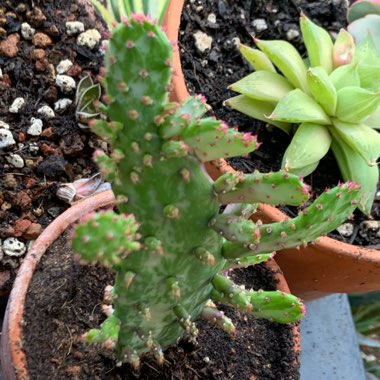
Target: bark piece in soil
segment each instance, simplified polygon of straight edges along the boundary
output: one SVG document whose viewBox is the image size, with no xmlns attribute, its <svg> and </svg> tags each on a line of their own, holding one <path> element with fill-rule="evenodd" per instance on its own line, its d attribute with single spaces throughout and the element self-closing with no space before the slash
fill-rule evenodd
<svg viewBox="0 0 380 380">
<path fill-rule="evenodd" d="M 98 326 L 104 318 L 99 307 L 105 286 L 113 282 L 113 275 L 106 269 L 94 266 L 83 266 L 74 260 L 65 240 L 60 238 L 42 259 L 33 278 L 26 303 L 24 316 L 25 326 L 23 347 L 27 354 L 30 377 L 35 380 L 58 379 L 164 379 L 181 379 L 185 380 L 205 379 L 234 380 L 261 379 L 291 380 L 298 379 L 298 363 L 293 351 L 292 331 L 294 326 L 279 324 L 239 313 L 230 308 L 224 308 L 225 313 L 232 318 L 237 327 L 237 336 L 232 338 L 224 332 L 202 320 L 197 321 L 200 332 L 197 346 L 184 340 L 165 351 L 165 363 L 161 368 L 151 357 L 144 360 L 139 374 L 133 373 L 128 365 L 116 367 L 112 353 L 106 352 L 97 347 L 84 344 L 79 337 L 89 329 Z M 237 270 L 232 275 L 235 282 L 257 289 L 266 289 L 270 290 L 275 288 L 272 272 L 262 265 L 245 270 Z"/>
</svg>

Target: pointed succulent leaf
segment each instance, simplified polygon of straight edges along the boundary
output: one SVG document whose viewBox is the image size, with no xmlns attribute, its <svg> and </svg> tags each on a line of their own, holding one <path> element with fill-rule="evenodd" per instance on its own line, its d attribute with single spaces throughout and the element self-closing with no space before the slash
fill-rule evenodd
<svg viewBox="0 0 380 380">
<path fill-rule="evenodd" d="M 312 95 L 319 105 L 321 105 L 324 110 L 329 116 L 333 116 L 335 113 L 337 101 L 337 95 L 336 90 L 333 83 L 329 77 L 325 69 L 321 67 L 313 67 L 308 69 L 307 75 L 307 79 L 310 90 Z"/>
<path fill-rule="evenodd" d="M 320 105 L 310 96 L 298 89 L 295 89 L 287 94 L 277 105 L 272 114 L 267 118 L 284 122 L 299 123 L 307 122 L 325 125 L 331 124 L 331 120 Z"/>
<path fill-rule="evenodd" d="M 261 253 L 295 247 L 306 244 L 317 239 L 318 237 L 335 229 L 343 223 L 353 212 L 357 206 L 361 187 L 352 182 L 348 182 L 326 191 L 315 200 L 311 205 L 295 218 L 280 222 L 269 224 L 265 224 L 260 227 L 261 236 L 260 241 L 254 252 Z M 333 214 L 330 210 L 334 210 Z"/>
<path fill-rule="evenodd" d="M 372 206 L 377 189 L 377 185 L 379 180 L 379 171 L 377 166 L 369 166 L 360 154 L 349 146 L 333 131 L 332 132 L 334 137 L 331 146 L 331 148 L 336 159 L 344 180 L 349 181 L 349 180 L 357 182 L 361 187 L 361 195 L 358 207 L 363 213 L 370 215 Z"/>
<path fill-rule="evenodd" d="M 290 82 L 293 86 L 302 90 L 307 93 L 308 92 L 308 88 L 306 80 L 306 67 L 298 51 L 289 43 L 285 41 L 278 41 L 274 40 L 268 41 L 255 39 L 256 44 L 260 49 L 274 64 Z"/>
<path fill-rule="evenodd" d="M 380 1 L 378 0 L 359 0 L 357 1 L 356 1 L 348 8 L 347 17 L 348 22 L 350 23 L 365 16 L 369 14 L 380 14 Z"/>
<path fill-rule="evenodd" d="M 87 90 L 88 89 L 93 86 L 93 82 L 91 76 L 87 75 L 81 79 L 78 84 L 77 87 L 75 98 L 75 104 L 77 107 L 79 103 L 83 103 L 84 102 L 80 102 L 80 100 L 82 96 Z"/>
<path fill-rule="evenodd" d="M 371 115 L 371 116 L 364 121 L 364 124 L 367 125 L 372 128 L 376 129 L 380 129 L 380 105 Z"/>
<path fill-rule="evenodd" d="M 298 128 L 283 156 L 282 168 L 292 173 L 303 177 L 311 174 L 308 169 L 314 169 L 314 164 L 319 163 L 320 159 L 326 155 L 330 147 L 331 141 L 331 136 L 327 127 L 316 124 L 308 123 L 302 123 Z"/>
<path fill-rule="evenodd" d="M 380 104 L 380 92 L 377 93 L 357 87 L 350 86 L 340 89 L 337 93 L 337 98 L 336 117 L 340 120 L 349 123 L 360 123 L 369 117 L 377 108 Z"/>
<path fill-rule="evenodd" d="M 358 71 L 357 64 L 352 63 L 350 64 L 341 66 L 337 68 L 330 74 L 330 78 L 332 81 L 337 91 L 345 87 L 352 86 L 360 87 L 360 79 Z"/>
<path fill-rule="evenodd" d="M 229 89 L 254 99 L 269 102 L 276 102 L 280 100 L 289 92 L 295 88 L 290 84 L 286 78 L 279 74 L 268 71 L 255 71 L 237 82 L 229 86 Z"/>
<path fill-rule="evenodd" d="M 229 127 L 224 123 L 212 118 L 207 118 L 186 127 L 181 134 L 181 137 L 186 144 L 190 146 L 201 161 L 205 162 L 224 157 L 224 158 L 238 156 L 255 151 L 257 144 L 257 138 L 249 133 L 241 133 L 234 129 Z"/>
<path fill-rule="evenodd" d="M 248 203 L 286 204 L 296 206 L 307 200 L 309 195 L 306 186 L 298 176 L 281 171 L 277 172 L 263 174 L 258 172 L 244 175 L 244 178 L 230 191 L 217 195 L 222 204 L 237 203 L 241 202 Z"/>
<path fill-rule="evenodd" d="M 249 312 L 257 317 L 269 319 L 279 323 L 288 323 L 295 322 L 303 317 L 305 313 L 305 308 L 301 301 L 296 297 L 292 295 L 277 291 L 270 292 L 247 290 L 241 288 L 237 286 L 229 279 L 220 275 L 216 275 L 213 281 L 214 290 L 212 294 L 212 299 Z"/>
<path fill-rule="evenodd" d="M 109 30 L 111 30 L 113 26 L 114 21 L 116 20 L 114 14 L 108 8 L 104 6 L 100 0 L 90 0 L 92 4 L 99 13 L 106 23 L 108 27 Z"/>
<path fill-rule="evenodd" d="M 345 29 L 341 29 L 339 32 L 334 44 L 333 53 L 334 67 L 337 68 L 337 67 L 351 63 L 355 52 L 355 43 L 351 34 L 346 31 Z"/>
<path fill-rule="evenodd" d="M 306 46 L 311 67 L 322 66 L 329 74 L 333 69 L 333 43 L 331 38 L 328 32 L 314 23 L 303 14 L 301 14 L 300 21 L 300 25 L 303 38 L 304 42 Z"/>
<path fill-rule="evenodd" d="M 375 166 L 377 160 L 380 155 L 380 134 L 373 129 L 363 124 L 357 124 L 345 123 L 339 120 L 335 120 L 331 128 L 335 136 L 339 135 L 344 142 L 358 153 L 360 154 L 369 166 Z"/>
<path fill-rule="evenodd" d="M 244 58 L 249 62 L 256 71 L 263 70 L 275 73 L 276 71 L 275 67 L 274 66 L 268 57 L 262 52 L 260 50 L 251 48 L 243 44 L 240 44 L 239 49 Z"/>
<path fill-rule="evenodd" d="M 95 110 L 94 101 L 96 101 L 100 99 L 101 93 L 101 89 L 100 84 L 96 84 L 91 86 L 82 91 L 77 104 L 77 110 L 82 111 L 83 111 L 89 108 Z"/>
<path fill-rule="evenodd" d="M 271 103 L 252 99 L 244 95 L 240 95 L 229 99 L 224 102 L 224 104 L 255 119 L 261 120 L 277 127 L 284 131 L 285 133 L 289 134 L 292 128 L 292 124 L 274 120 L 270 120 L 266 115 L 270 115 L 273 111 L 275 107 L 275 105 Z"/>
<path fill-rule="evenodd" d="M 364 17 L 353 22 L 348 26 L 348 30 L 354 37 L 356 44 L 359 44 L 366 40 L 369 36 L 372 38 L 375 44 L 377 51 L 380 52 L 380 14 L 369 14 Z"/>
</svg>

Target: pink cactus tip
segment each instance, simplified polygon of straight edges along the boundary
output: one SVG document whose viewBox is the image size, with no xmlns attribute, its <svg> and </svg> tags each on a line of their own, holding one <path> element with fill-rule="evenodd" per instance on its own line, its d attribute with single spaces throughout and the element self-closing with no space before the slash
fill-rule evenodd
<svg viewBox="0 0 380 380">
<path fill-rule="evenodd" d="M 132 14 L 131 17 L 135 22 L 139 24 L 143 24 L 146 21 L 151 22 L 153 21 L 149 16 L 145 15 L 142 13 L 134 13 L 136 14 Z"/>
<path fill-rule="evenodd" d="M 124 25 L 128 27 L 130 26 L 130 22 L 129 18 L 124 15 L 121 15 L 121 21 Z"/>
<path fill-rule="evenodd" d="M 302 194 L 304 194 L 308 196 L 310 196 L 311 187 L 308 185 L 304 183 L 303 182 L 302 189 Z"/>
<path fill-rule="evenodd" d="M 305 316 L 307 312 L 307 310 L 306 306 L 302 301 L 301 304 L 301 313 Z"/>
<path fill-rule="evenodd" d="M 126 43 L 126 47 L 129 49 L 133 48 L 135 46 L 134 41 L 130 40 L 129 39 Z"/>
</svg>

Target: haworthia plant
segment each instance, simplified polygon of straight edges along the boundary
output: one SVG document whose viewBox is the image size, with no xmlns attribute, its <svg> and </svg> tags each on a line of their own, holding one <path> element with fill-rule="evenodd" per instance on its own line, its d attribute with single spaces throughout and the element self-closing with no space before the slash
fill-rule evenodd
<svg viewBox="0 0 380 380">
<path fill-rule="evenodd" d="M 374 129 L 379 129 L 380 99 L 380 56 L 370 38 L 356 47 L 352 36 L 342 28 L 334 43 L 327 31 L 315 24 L 302 14 L 300 20 L 300 27 L 308 55 L 307 63 L 290 43 L 283 41 L 273 41 L 255 40 L 258 50 L 244 45 L 240 47 L 241 53 L 256 71 L 233 84 L 229 88 L 241 94 L 226 101 L 227 105 L 254 118 L 264 121 L 294 135 L 283 157 L 282 167 L 288 172 L 303 176 L 310 175 L 316 168 L 331 147 L 335 156 L 342 175 L 345 180 L 353 180 L 361 185 L 363 195 L 359 208 L 366 213 L 370 213 L 376 191 L 379 178 L 377 160 L 380 155 L 380 134 Z"/>
<path fill-rule="evenodd" d="M 297 297 L 277 291 L 253 291 L 236 285 L 227 277 L 228 269 L 256 264 L 272 257 L 275 249 L 306 244 L 338 226 L 354 211 L 359 190 L 353 183 L 342 184 L 324 194 L 294 220 L 266 225 L 249 220 L 256 209 L 255 202 L 301 204 L 309 197 L 308 188 L 297 176 L 285 172 L 247 175 L 240 173 L 224 174 L 214 183 L 206 172 L 203 163 L 214 159 L 248 153 L 256 148 L 256 140 L 252 135 L 239 132 L 212 118 L 201 119 L 207 109 L 201 96 L 189 97 L 182 105 L 168 101 L 168 89 L 172 73 L 171 61 L 172 55 L 171 45 L 160 27 L 140 14 L 118 24 L 113 30 L 106 56 L 106 68 L 103 79 L 107 102 L 101 110 L 109 121 L 101 120 L 92 123 L 93 130 L 110 144 L 112 151 L 110 156 L 98 152 L 96 159 L 102 173 L 112 184 L 120 214 L 110 211 L 88 216 L 78 224 L 72 244 L 86 262 L 99 262 L 115 271 L 116 278 L 112 293 L 113 308 L 107 308 L 109 316 L 99 329 L 88 331 L 87 340 L 114 348 L 119 360 L 138 367 L 142 354 L 153 353 L 159 362 L 163 362 L 163 350 L 185 335 L 196 337 L 197 329 L 194 320 L 201 315 L 232 334 L 235 329 L 231 321 L 218 310 L 213 301 L 224 303 L 246 312 L 282 323 L 295 322 L 304 315 L 304 306 Z M 220 214 L 220 207 L 227 204 L 224 213 Z"/>
<path fill-rule="evenodd" d="M 123 17 L 130 17 L 134 13 L 139 13 L 148 15 L 153 18 L 157 19 L 159 24 L 161 24 L 165 15 L 167 9 L 169 5 L 170 0 L 110 0 L 107 2 L 107 6 L 104 6 L 100 0 L 91 0 L 92 3 L 102 16 L 111 29 L 114 22 L 120 22 Z"/>
</svg>

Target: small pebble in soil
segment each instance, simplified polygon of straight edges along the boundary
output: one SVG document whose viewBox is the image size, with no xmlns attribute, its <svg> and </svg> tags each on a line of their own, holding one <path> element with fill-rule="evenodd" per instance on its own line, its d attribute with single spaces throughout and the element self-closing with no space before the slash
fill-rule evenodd
<svg viewBox="0 0 380 380">
<path fill-rule="evenodd" d="M 58 113 L 62 113 L 67 109 L 69 108 L 72 103 L 73 103 L 71 99 L 65 98 L 60 99 L 54 103 L 54 110 Z"/>
<path fill-rule="evenodd" d="M 41 107 L 37 110 L 37 113 L 46 119 L 50 119 L 55 117 L 55 114 L 52 108 L 46 105 L 45 105 Z"/>
<path fill-rule="evenodd" d="M 12 134 L 8 129 L 0 128 L 0 149 L 2 149 L 10 146 L 15 145 L 16 142 L 15 141 Z"/>
<path fill-rule="evenodd" d="M 30 26 L 27 22 L 25 22 L 21 24 L 21 33 L 22 37 L 26 40 L 32 40 L 33 37 L 36 31 L 35 29 Z"/>
<path fill-rule="evenodd" d="M 364 237 L 366 237 L 370 234 L 377 236 L 375 237 L 380 237 L 380 221 L 374 220 L 368 220 L 361 223 L 360 222 L 359 230 L 359 234 Z"/>
<path fill-rule="evenodd" d="M 51 155 L 51 156 L 46 157 L 39 165 L 37 170 L 39 174 L 44 175 L 47 177 L 52 177 L 59 176 L 65 173 L 66 171 L 66 166 L 67 164 L 65 160 L 62 156 L 55 155 Z"/>
<path fill-rule="evenodd" d="M 260 32 L 266 30 L 268 27 L 266 22 L 265 19 L 261 19 L 259 18 L 254 20 L 253 20 L 251 24 L 255 29 L 256 31 Z"/>
<path fill-rule="evenodd" d="M 66 23 L 66 33 L 69 35 L 74 35 L 84 32 L 85 28 L 83 23 L 78 21 L 69 21 L 67 22 Z"/>
<path fill-rule="evenodd" d="M 2 121 L 0 121 L 0 128 L 6 129 L 10 129 L 10 128 L 9 124 L 6 123 Z"/>
<path fill-rule="evenodd" d="M 0 43 L 0 56 L 9 57 L 7 58 L 12 58 L 16 56 L 18 52 L 18 45 L 20 38 L 20 37 L 17 33 L 9 35 L 4 41 L 3 39 Z"/>
<path fill-rule="evenodd" d="M 349 237 L 353 235 L 354 229 L 353 224 L 349 223 L 345 223 L 343 224 L 337 228 L 337 231 L 344 237 Z"/>
<path fill-rule="evenodd" d="M 287 38 L 287 40 L 291 41 L 299 37 L 300 34 L 298 30 L 293 29 L 289 29 L 286 34 Z"/>
<path fill-rule="evenodd" d="M 67 59 L 60 61 L 56 68 L 56 72 L 59 74 L 64 74 L 73 66 L 73 62 L 71 60 Z"/>
<path fill-rule="evenodd" d="M 200 53 L 204 53 L 206 50 L 210 50 L 212 45 L 212 37 L 201 31 L 197 31 L 197 32 L 193 34 L 194 39 L 195 41 L 195 45 L 197 49 Z"/>
<path fill-rule="evenodd" d="M 213 13 L 210 13 L 207 18 L 207 21 L 211 24 L 215 24 L 217 20 L 216 17 L 217 16 Z"/>
<path fill-rule="evenodd" d="M 4 255 L 2 247 L 2 243 L 0 239 L 0 260 L 2 260 Z"/>
<path fill-rule="evenodd" d="M 24 166 L 24 161 L 20 155 L 16 154 L 10 154 L 10 155 L 6 157 L 6 159 L 10 165 L 11 165 L 16 168 L 23 168 Z"/>
<path fill-rule="evenodd" d="M 42 131 L 43 123 L 41 119 L 31 118 L 31 124 L 27 130 L 27 134 L 28 134 L 32 136 L 37 136 L 41 135 Z"/>
<path fill-rule="evenodd" d="M 51 45 L 52 44 L 52 40 L 48 35 L 44 33 L 39 32 L 35 34 L 34 35 L 32 38 L 32 42 L 36 47 L 45 48 Z"/>
<path fill-rule="evenodd" d="M 77 43 L 79 46 L 83 46 L 88 48 L 92 50 L 93 49 L 97 46 L 101 39 L 101 35 L 98 30 L 94 29 L 90 29 L 80 34 L 77 38 Z"/>
<path fill-rule="evenodd" d="M 1 67 L 0 70 L 0 80 L 3 79 L 3 73 Z"/>
<path fill-rule="evenodd" d="M 62 75 L 58 74 L 56 78 L 56 85 L 60 88 L 63 93 L 67 94 L 74 90 L 76 88 L 76 84 L 75 80 L 71 77 L 67 75 Z"/>
<path fill-rule="evenodd" d="M 19 257 L 25 254 L 26 250 L 26 246 L 24 243 L 13 237 L 12 237 L 5 239 L 3 245 L 3 251 L 5 255 Z"/>
<path fill-rule="evenodd" d="M 24 107 L 25 103 L 25 99 L 21 97 L 19 97 L 15 99 L 9 108 L 9 112 L 14 113 L 19 113 L 22 108 Z"/>
<path fill-rule="evenodd" d="M 39 147 L 37 143 L 35 142 L 31 142 L 30 144 L 29 142 L 28 151 L 33 154 L 34 154 L 38 153 L 39 149 Z"/>
</svg>

